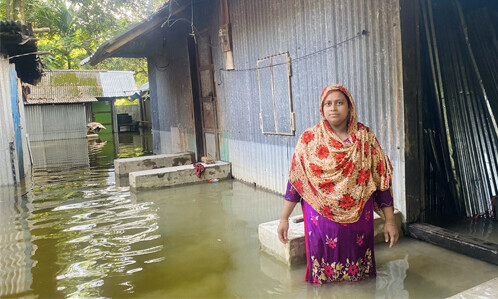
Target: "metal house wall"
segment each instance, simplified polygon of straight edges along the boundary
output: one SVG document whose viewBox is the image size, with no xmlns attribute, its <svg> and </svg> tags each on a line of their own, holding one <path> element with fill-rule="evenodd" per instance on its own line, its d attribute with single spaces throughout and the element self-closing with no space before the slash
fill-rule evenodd
<svg viewBox="0 0 498 299">
<path fill-rule="evenodd" d="M 12 169 L 10 143 L 15 143 L 15 137 L 13 125 L 11 101 L 10 84 L 9 72 L 10 68 L 8 60 L 0 59 L 0 134 L 0 186 L 7 185 L 13 185 L 14 181 Z M 14 150 L 13 154 L 16 154 Z"/>
<path fill-rule="evenodd" d="M 404 124 L 404 115 L 401 54 L 400 9 L 398 0 L 383 0 L 377 1 L 363 0 L 307 1 L 301 0 L 249 1 L 235 0 L 228 3 L 229 7 L 235 71 L 224 71 L 225 63 L 218 40 L 219 14 L 218 2 L 194 2 L 194 24 L 199 31 L 208 28 L 211 33 L 219 120 L 222 133 L 220 144 L 221 159 L 231 161 L 233 177 L 280 193 L 284 192 L 293 151 L 299 136 L 305 129 L 319 122 L 319 96 L 325 86 L 332 83 L 342 83 L 349 88 L 357 104 L 359 120 L 371 128 L 390 157 L 394 168 L 394 190 L 395 206 L 405 213 Z M 187 35 L 193 30 L 188 22 L 178 22 L 175 27 L 162 29 L 166 34 L 155 33 L 164 40 L 148 57 L 155 152 L 173 152 L 179 148 L 190 149 L 195 145 L 191 86 L 188 65 Z M 263 135 L 260 128 L 258 83 L 255 69 L 258 59 L 289 51 L 292 67 L 291 90 L 296 126 L 296 136 Z M 362 30 L 368 31 L 367 35 L 361 35 Z M 191 20 L 189 8 L 187 19 Z"/>
<path fill-rule="evenodd" d="M 191 28 L 188 23 L 178 21 L 173 30 L 159 30 L 151 40 L 164 40 L 168 42 L 150 43 L 155 45 L 154 53 L 148 57 L 149 80 L 151 103 L 151 109 L 153 141 L 154 153 L 168 153 L 188 150 L 196 152 L 193 110 L 192 89 L 189 68 L 189 60 L 187 42 L 187 38 Z"/>
<path fill-rule="evenodd" d="M 217 76 L 219 97 L 224 99 L 222 115 L 224 134 L 229 140 L 229 157 L 234 177 L 283 193 L 294 148 L 299 136 L 305 129 L 319 122 L 319 97 L 323 88 L 330 83 L 341 83 L 349 88 L 356 102 L 359 120 L 371 128 L 390 157 L 394 168 L 394 195 L 396 207 L 404 211 L 404 119 L 402 91 L 401 52 L 399 20 L 399 2 L 391 0 L 373 1 L 366 0 L 306 1 L 248 1 L 237 0 L 229 2 L 235 71 L 221 71 Z M 289 51 L 292 64 L 292 75 L 291 79 L 293 110 L 296 115 L 296 137 L 263 135 L 259 126 L 259 106 L 258 85 L 255 71 L 236 71 L 255 68 L 257 59 Z M 224 60 L 219 50 L 217 55 L 215 71 L 224 67 Z M 357 36 L 363 30 L 367 30 L 369 34 Z M 328 50 L 321 51 L 337 44 Z"/>
<path fill-rule="evenodd" d="M 28 141 L 26 134 L 26 126 L 24 106 L 20 100 L 17 105 L 19 121 L 19 135 L 17 140 L 15 140 L 16 135 L 14 129 L 12 103 L 11 84 L 17 85 L 17 76 L 15 72 L 13 63 L 9 65 L 9 60 L 0 60 L 0 128 L 3 128 L 0 131 L 0 186 L 10 185 L 14 184 L 14 180 L 13 176 L 10 149 L 10 143 L 12 142 L 14 147 L 13 156 L 15 165 L 16 183 L 19 183 L 21 177 L 25 177 L 31 170 L 31 162 L 29 152 Z M 19 160 L 24 166 L 24 174 L 19 174 Z M 21 99 L 22 95 L 18 84 L 17 93 L 17 99 Z M 20 142 L 22 149 L 16 147 Z M 14 72 L 9 75 L 9 70 Z"/>
<path fill-rule="evenodd" d="M 65 105 L 61 104 L 57 105 L 29 105 L 25 106 L 26 122 L 28 133 L 31 141 L 66 139 L 79 138 L 86 138 L 86 114 L 84 104 L 69 104 Z"/>
</svg>

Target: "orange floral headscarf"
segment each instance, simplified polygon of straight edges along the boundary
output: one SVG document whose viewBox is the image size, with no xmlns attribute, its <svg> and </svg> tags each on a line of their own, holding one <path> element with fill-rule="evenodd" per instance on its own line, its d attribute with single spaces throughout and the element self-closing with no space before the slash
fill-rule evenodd
<svg viewBox="0 0 498 299">
<path fill-rule="evenodd" d="M 321 96 L 320 104 L 321 120 L 319 124 L 306 130 L 301 136 L 295 150 L 289 175 L 289 181 L 304 200 L 323 216 L 336 222 L 343 223 L 352 223 L 357 221 L 361 215 L 366 202 L 376 190 L 389 190 L 392 184 L 392 167 L 388 157 L 383 152 L 373 132 L 369 128 L 358 122 L 354 101 L 349 92 L 343 85 L 333 85 L 325 88 Z M 333 131 L 323 114 L 323 102 L 329 93 L 336 90 L 343 92 L 349 100 L 350 106 L 350 114 L 348 124 L 348 143 L 341 140 Z"/>
</svg>

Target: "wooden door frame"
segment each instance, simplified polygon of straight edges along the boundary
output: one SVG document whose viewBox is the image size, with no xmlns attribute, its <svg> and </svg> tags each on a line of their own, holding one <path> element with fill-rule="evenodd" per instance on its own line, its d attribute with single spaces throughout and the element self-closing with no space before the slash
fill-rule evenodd
<svg viewBox="0 0 498 299">
<path fill-rule="evenodd" d="M 200 129 L 202 140 L 202 148 L 204 155 L 208 155 L 207 150 L 207 144 L 205 136 L 205 133 L 209 133 L 215 135 L 215 157 L 211 157 L 216 160 L 220 160 L 220 135 L 218 125 L 218 109 L 216 91 L 216 86 L 214 80 L 214 65 L 210 46 L 208 56 L 210 64 L 202 66 L 201 67 L 199 57 L 200 57 L 198 43 L 195 44 L 196 68 L 198 98 L 194 100 L 194 104 L 197 99 L 200 116 Z M 209 102 L 213 105 L 214 128 L 207 128 L 204 126 L 205 122 L 203 110 L 203 104 Z M 212 95 L 207 97 L 203 97 L 202 92 L 201 71 L 210 70 L 210 82 L 212 93 Z M 211 38 L 207 28 L 200 31 L 198 35 L 202 36 L 206 35 L 210 44 Z M 197 123 L 196 126 L 196 139 L 198 138 L 197 129 Z M 194 115 L 195 113 L 195 104 L 194 106 Z"/>
</svg>

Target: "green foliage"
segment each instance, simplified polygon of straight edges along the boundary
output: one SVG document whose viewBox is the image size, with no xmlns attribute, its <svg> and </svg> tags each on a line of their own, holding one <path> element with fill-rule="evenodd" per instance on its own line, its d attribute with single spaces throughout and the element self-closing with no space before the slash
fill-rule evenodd
<svg viewBox="0 0 498 299">
<path fill-rule="evenodd" d="M 116 106 L 125 106 L 134 105 L 138 105 L 138 99 L 133 100 L 129 99 L 117 99 L 115 102 Z"/>
<path fill-rule="evenodd" d="M 13 20 L 12 12 L 17 10 L 17 15 L 24 17 L 23 21 L 32 23 L 34 28 L 50 27 L 50 32 L 37 34 L 40 39 L 38 46 L 40 51 L 50 50 L 51 54 L 42 57 L 45 68 L 50 69 L 94 69 L 88 65 L 81 66 L 80 62 L 94 52 L 98 46 L 124 30 L 131 25 L 137 23 L 152 13 L 163 5 L 165 1 L 159 0 L 30 0 L 0 0 L 0 19 L 7 20 Z M 112 58 L 101 63 L 95 68 L 107 70 L 126 70 L 135 72 L 135 79 L 138 87 L 148 81 L 146 60 L 137 58 Z"/>
</svg>

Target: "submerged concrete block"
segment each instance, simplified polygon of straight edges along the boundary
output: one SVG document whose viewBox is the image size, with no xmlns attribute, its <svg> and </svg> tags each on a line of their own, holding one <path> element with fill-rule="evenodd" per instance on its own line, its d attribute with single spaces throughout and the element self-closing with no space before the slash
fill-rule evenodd
<svg viewBox="0 0 498 299">
<path fill-rule="evenodd" d="M 129 176 L 129 181 L 131 190 L 138 191 L 150 189 L 157 189 L 161 188 L 208 181 L 212 179 L 217 179 L 219 180 L 231 178 L 231 163 L 221 161 L 217 161 L 213 164 L 201 164 L 206 168 L 199 179 L 196 175 L 196 170 L 193 164 L 189 165 L 171 167 L 149 170 L 135 172 L 131 172 Z"/>
<path fill-rule="evenodd" d="M 279 241 L 277 232 L 277 228 L 279 224 L 279 220 L 262 223 L 258 226 L 258 233 L 260 245 L 260 249 L 286 264 L 292 266 L 303 263 L 306 263 L 306 254 L 304 230 L 304 221 L 302 221 L 303 216 L 299 215 L 290 218 L 289 222 L 288 243 L 284 244 Z M 377 214 L 374 214 L 374 243 L 380 243 L 385 241 L 383 232 L 384 222 Z M 400 238 L 403 234 L 401 228 L 402 222 L 401 213 L 397 210 L 395 210 L 396 221 L 400 235 Z"/>
<path fill-rule="evenodd" d="M 115 173 L 116 177 L 124 176 L 128 176 L 132 172 L 162 168 L 166 167 L 179 166 L 183 165 L 192 164 L 195 160 L 195 154 L 192 152 L 183 152 L 181 153 L 169 154 L 146 156 L 132 158 L 114 159 Z"/>
<path fill-rule="evenodd" d="M 275 257 L 279 260 L 290 266 L 292 266 L 306 262 L 306 253 L 304 233 L 304 228 L 303 215 L 290 217 L 289 222 L 289 227 L 288 236 L 289 242 L 286 244 L 281 243 L 279 239 L 278 240 L 277 228 L 279 224 L 279 220 L 272 221 L 260 224 L 258 227 L 258 234 L 261 250 Z"/>
</svg>

